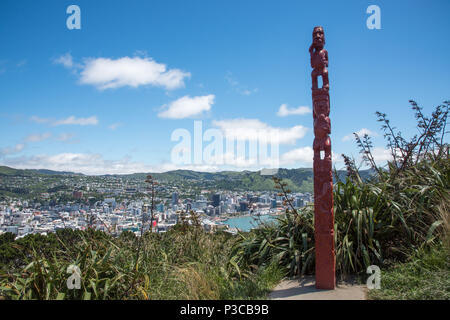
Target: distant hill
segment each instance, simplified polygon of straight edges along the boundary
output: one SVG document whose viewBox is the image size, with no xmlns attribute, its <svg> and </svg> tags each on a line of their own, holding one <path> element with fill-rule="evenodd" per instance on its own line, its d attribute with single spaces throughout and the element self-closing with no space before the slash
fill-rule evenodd
<svg viewBox="0 0 450 320">
<path fill-rule="evenodd" d="M 15 169 L 10 167 L 4 166 L 0 166 L 0 175 L 7 176 L 23 176 L 40 175 L 38 174 L 47 175 L 83 175 L 79 173 L 60 171 L 56 171 L 45 169 Z"/>
<path fill-rule="evenodd" d="M 210 173 L 211 172 L 201 172 L 186 170 L 176 170 L 163 173 L 149 173 L 157 180 L 183 184 L 189 182 L 200 185 L 213 186 L 218 189 L 260 191 L 274 189 L 274 184 L 271 176 L 261 175 L 259 171 L 243 171 L 239 172 L 233 171 L 226 171 Z M 285 169 L 281 168 L 276 175 L 284 180 L 292 191 L 301 192 L 313 192 L 313 168 Z M 371 170 L 361 170 L 359 175 L 365 180 L 374 175 Z M 144 179 L 148 173 L 138 173 L 127 176 L 137 179 Z M 347 172 L 344 170 L 337 171 L 339 179 L 345 179 Z M 336 177 L 332 178 L 336 181 Z"/>
<path fill-rule="evenodd" d="M 104 175 L 107 176 L 117 176 L 134 179 L 140 179 L 145 180 L 146 176 L 150 174 L 157 180 L 164 182 L 168 182 L 183 185 L 187 183 L 199 187 L 211 188 L 226 190 L 244 190 L 255 191 L 274 190 L 274 184 L 271 176 L 261 175 L 259 171 L 244 171 L 200 172 L 188 170 L 176 170 L 162 173 L 139 173 L 124 175 Z M 313 168 L 284 169 L 282 168 L 278 170 L 277 176 L 283 179 L 291 190 L 295 192 L 313 192 Z M 34 170 L 26 170 L 16 169 L 4 166 L 0 166 L 0 176 L 19 176 L 42 175 L 82 175 L 78 173 L 53 171 L 44 169 Z M 369 170 L 362 170 L 360 173 L 362 178 L 366 179 L 374 174 Z M 340 179 L 345 179 L 347 173 L 344 169 L 337 172 Z"/>
<path fill-rule="evenodd" d="M 35 169 L 37 170 L 32 170 L 30 171 L 36 172 L 40 174 L 53 175 L 84 175 L 80 173 L 79 173 L 63 171 L 56 171 L 45 169 Z"/>
<path fill-rule="evenodd" d="M 7 176 L 13 176 L 22 175 L 22 171 L 25 171 L 23 170 L 15 169 L 8 167 L 4 166 L 0 166 L 0 175 Z"/>
</svg>

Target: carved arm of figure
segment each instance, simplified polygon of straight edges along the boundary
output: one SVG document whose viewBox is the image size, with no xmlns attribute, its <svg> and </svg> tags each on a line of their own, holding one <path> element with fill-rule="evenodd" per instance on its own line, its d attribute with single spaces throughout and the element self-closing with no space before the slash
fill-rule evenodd
<svg viewBox="0 0 450 320">
<path fill-rule="evenodd" d="M 323 65 L 323 70 L 322 68 L 321 72 L 323 83 L 323 88 L 327 89 L 328 91 L 329 87 L 328 70 L 327 71 L 328 63 L 328 53 L 326 49 L 323 49 L 321 53 L 321 57 Z"/>
<path fill-rule="evenodd" d="M 311 67 L 314 68 L 313 61 L 314 48 L 312 44 L 309 49 L 310 55 L 310 59 Z"/>
<path fill-rule="evenodd" d="M 324 56 L 325 60 L 324 63 L 325 67 L 328 67 L 328 61 L 329 63 L 328 57 L 328 53 L 326 49 L 324 49 Z"/>
</svg>

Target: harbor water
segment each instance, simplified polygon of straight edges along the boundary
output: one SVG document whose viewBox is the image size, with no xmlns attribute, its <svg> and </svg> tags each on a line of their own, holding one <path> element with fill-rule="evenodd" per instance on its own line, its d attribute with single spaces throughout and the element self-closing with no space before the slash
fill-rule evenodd
<svg viewBox="0 0 450 320">
<path fill-rule="evenodd" d="M 231 228 L 237 228 L 240 230 L 245 232 L 257 227 L 263 222 L 265 223 L 270 222 L 276 222 L 275 216 L 267 214 L 268 215 L 254 216 L 246 216 L 230 218 L 222 223 L 227 225 Z"/>
</svg>

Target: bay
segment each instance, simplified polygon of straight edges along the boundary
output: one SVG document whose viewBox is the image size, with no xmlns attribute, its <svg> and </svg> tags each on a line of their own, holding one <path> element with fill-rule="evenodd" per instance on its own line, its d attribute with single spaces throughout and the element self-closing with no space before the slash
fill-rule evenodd
<svg viewBox="0 0 450 320">
<path fill-rule="evenodd" d="M 231 228 L 237 228 L 242 231 L 246 232 L 251 230 L 251 229 L 259 226 L 262 222 L 266 223 L 267 222 L 272 222 L 270 221 L 276 222 L 275 217 L 276 219 L 276 216 L 270 215 L 262 215 L 260 216 L 246 216 L 236 217 L 230 218 L 222 223 L 227 225 Z"/>
</svg>

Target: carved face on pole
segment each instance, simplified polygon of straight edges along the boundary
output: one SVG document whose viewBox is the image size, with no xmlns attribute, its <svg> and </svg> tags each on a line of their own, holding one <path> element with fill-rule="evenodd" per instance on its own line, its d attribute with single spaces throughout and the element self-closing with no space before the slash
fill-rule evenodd
<svg viewBox="0 0 450 320">
<path fill-rule="evenodd" d="M 313 33 L 313 47 L 320 50 L 323 49 L 323 48 L 325 44 L 325 38 L 323 28 L 320 26 L 318 26 L 314 28 Z"/>
</svg>

